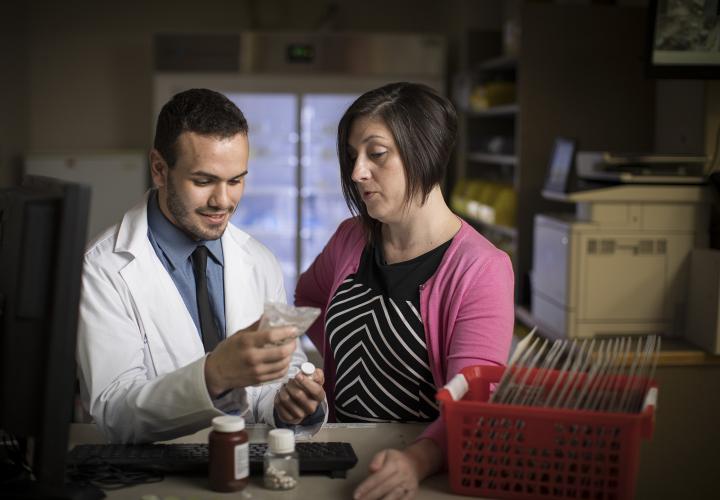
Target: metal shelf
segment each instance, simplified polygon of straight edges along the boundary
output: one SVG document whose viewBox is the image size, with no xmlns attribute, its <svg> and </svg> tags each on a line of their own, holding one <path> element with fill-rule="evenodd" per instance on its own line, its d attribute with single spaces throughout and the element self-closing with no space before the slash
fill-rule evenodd
<svg viewBox="0 0 720 500">
<path fill-rule="evenodd" d="M 470 117 L 487 117 L 510 116 L 518 114 L 520 110 L 519 104 L 514 103 L 512 104 L 500 105 L 478 110 L 468 109 L 465 113 Z"/>
<path fill-rule="evenodd" d="M 461 215 L 462 218 L 481 232 L 490 232 L 510 238 L 514 240 L 517 238 L 517 229 L 513 227 L 489 223 L 466 215 Z"/>
<path fill-rule="evenodd" d="M 486 60 L 479 64 L 474 67 L 475 71 L 502 70 L 509 70 L 517 68 L 517 58 L 513 56 L 501 56 Z"/>
<path fill-rule="evenodd" d="M 487 163 L 499 165 L 508 165 L 515 166 L 518 161 L 518 157 L 515 155 L 507 155 L 487 153 L 468 153 L 467 160 L 478 163 Z"/>
</svg>

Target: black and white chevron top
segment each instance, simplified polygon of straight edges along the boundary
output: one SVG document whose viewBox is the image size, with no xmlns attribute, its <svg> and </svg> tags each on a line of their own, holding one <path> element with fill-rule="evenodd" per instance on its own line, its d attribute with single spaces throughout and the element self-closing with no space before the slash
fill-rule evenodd
<svg viewBox="0 0 720 500">
<path fill-rule="evenodd" d="M 434 398 L 436 390 L 428 363 L 428 356 L 419 302 L 419 287 L 435 272 L 452 240 L 410 261 L 386 265 L 380 246 L 368 246 L 363 253 L 357 273 L 349 275 L 338 288 L 329 306 L 326 316 L 326 331 L 335 361 L 336 372 L 334 393 L 335 414 L 338 422 L 379 422 L 386 421 L 425 422 L 434 420 L 440 415 Z"/>
</svg>

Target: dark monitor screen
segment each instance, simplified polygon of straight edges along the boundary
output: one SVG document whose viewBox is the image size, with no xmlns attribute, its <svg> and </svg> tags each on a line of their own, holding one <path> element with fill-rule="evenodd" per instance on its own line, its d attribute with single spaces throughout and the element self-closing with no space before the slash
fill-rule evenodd
<svg viewBox="0 0 720 500">
<path fill-rule="evenodd" d="M 573 169 L 575 154 L 575 140 L 558 136 L 555 140 L 552 152 L 550 157 L 545 184 L 543 189 L 551 192 L 562 193 L 568 192 L 572 187 L 574 173 Z"/>
<path fill-rule="evenodd" d="M 32 474 L 28 488 L 43 487 L 45 491 L 59 491 L 64 488 L 65 464 L 75 387 L 75 353 L 82 261 L 86 237 L 90 192 L 88 187 L 46 178 L 27 176 L 21 187 L 0 190 L 0 429 L 3 433 L 6 454 L 9 443 L 16 450 L 26 448 Z M 3 469 L 3 478 L 7 479 L 8 471 Z M 6 469 L 9 461 L 5 459 L 2 466 Z M 0 485 L 0 489 L 7 491 L 7 485 Z"/>
<path fill-rule="evenodd" d="M 685 79 L 693 78 L 712 79 L 720 77 L 720 2 L 715 1 L 685 0 L 651 0 L 648 19 L 647 68 L 650 77 Z"/>
</svg>

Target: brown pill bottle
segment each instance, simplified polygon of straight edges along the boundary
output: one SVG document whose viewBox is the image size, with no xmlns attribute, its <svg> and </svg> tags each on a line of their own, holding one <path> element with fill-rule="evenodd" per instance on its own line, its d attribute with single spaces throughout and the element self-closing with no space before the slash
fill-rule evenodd
<svg viewBox="0 0 720 500">
<path fill-rule="evenodd" d="M 238 416 L 220 416 L 212 419 L 212 430 L 209 435 L 209 478 L 211 490 L 222 492 L 230 492 L 242 490 L 249 484 L 249 452 L 248 435 L 245 429 L 245 422 L 243 418 Z"/>
</svg>

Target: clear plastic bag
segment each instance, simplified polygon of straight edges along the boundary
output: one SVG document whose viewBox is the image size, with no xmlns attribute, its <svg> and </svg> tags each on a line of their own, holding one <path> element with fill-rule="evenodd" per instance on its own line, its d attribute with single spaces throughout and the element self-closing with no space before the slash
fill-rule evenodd
<svg viewBox="0 0 720 500">
<path fill-rule="evenodd" d="M 296 338 L 301 336 L 312 324 L 316 320 L 320 313 L 320 308 L 295 306 L 282 303 L 266 302 L 264 306 L 264 312 L 257 329 L 262 330 L 268 328 L 272 328 L 288 326 L 293 326 L 297 328 L 297 333 Z M 299 367 L 294 366 L 290 366 L 288 371 L 284 376 L 279 379 L 261 383 L 258 385 L 263 385 L 271 383 L 287 383 L 288 380 L 295 377 L 299 371 Z M 277 343 L 267 345 L 282 345 L 293 337 L 289 338 Z"/>
<path fill-rule="evenodd" d="M 296 327 L 298 332 L 297 336 L 302 335 L 312 324 L 320 314 L 320 309 L 313 307 L 292 306 L 288 304 L 271 302 L 266 302 L 264 306 L 264 312 L 259 325 L 259 330 L 287 326 L 292 326 Z"/>
</svg>

